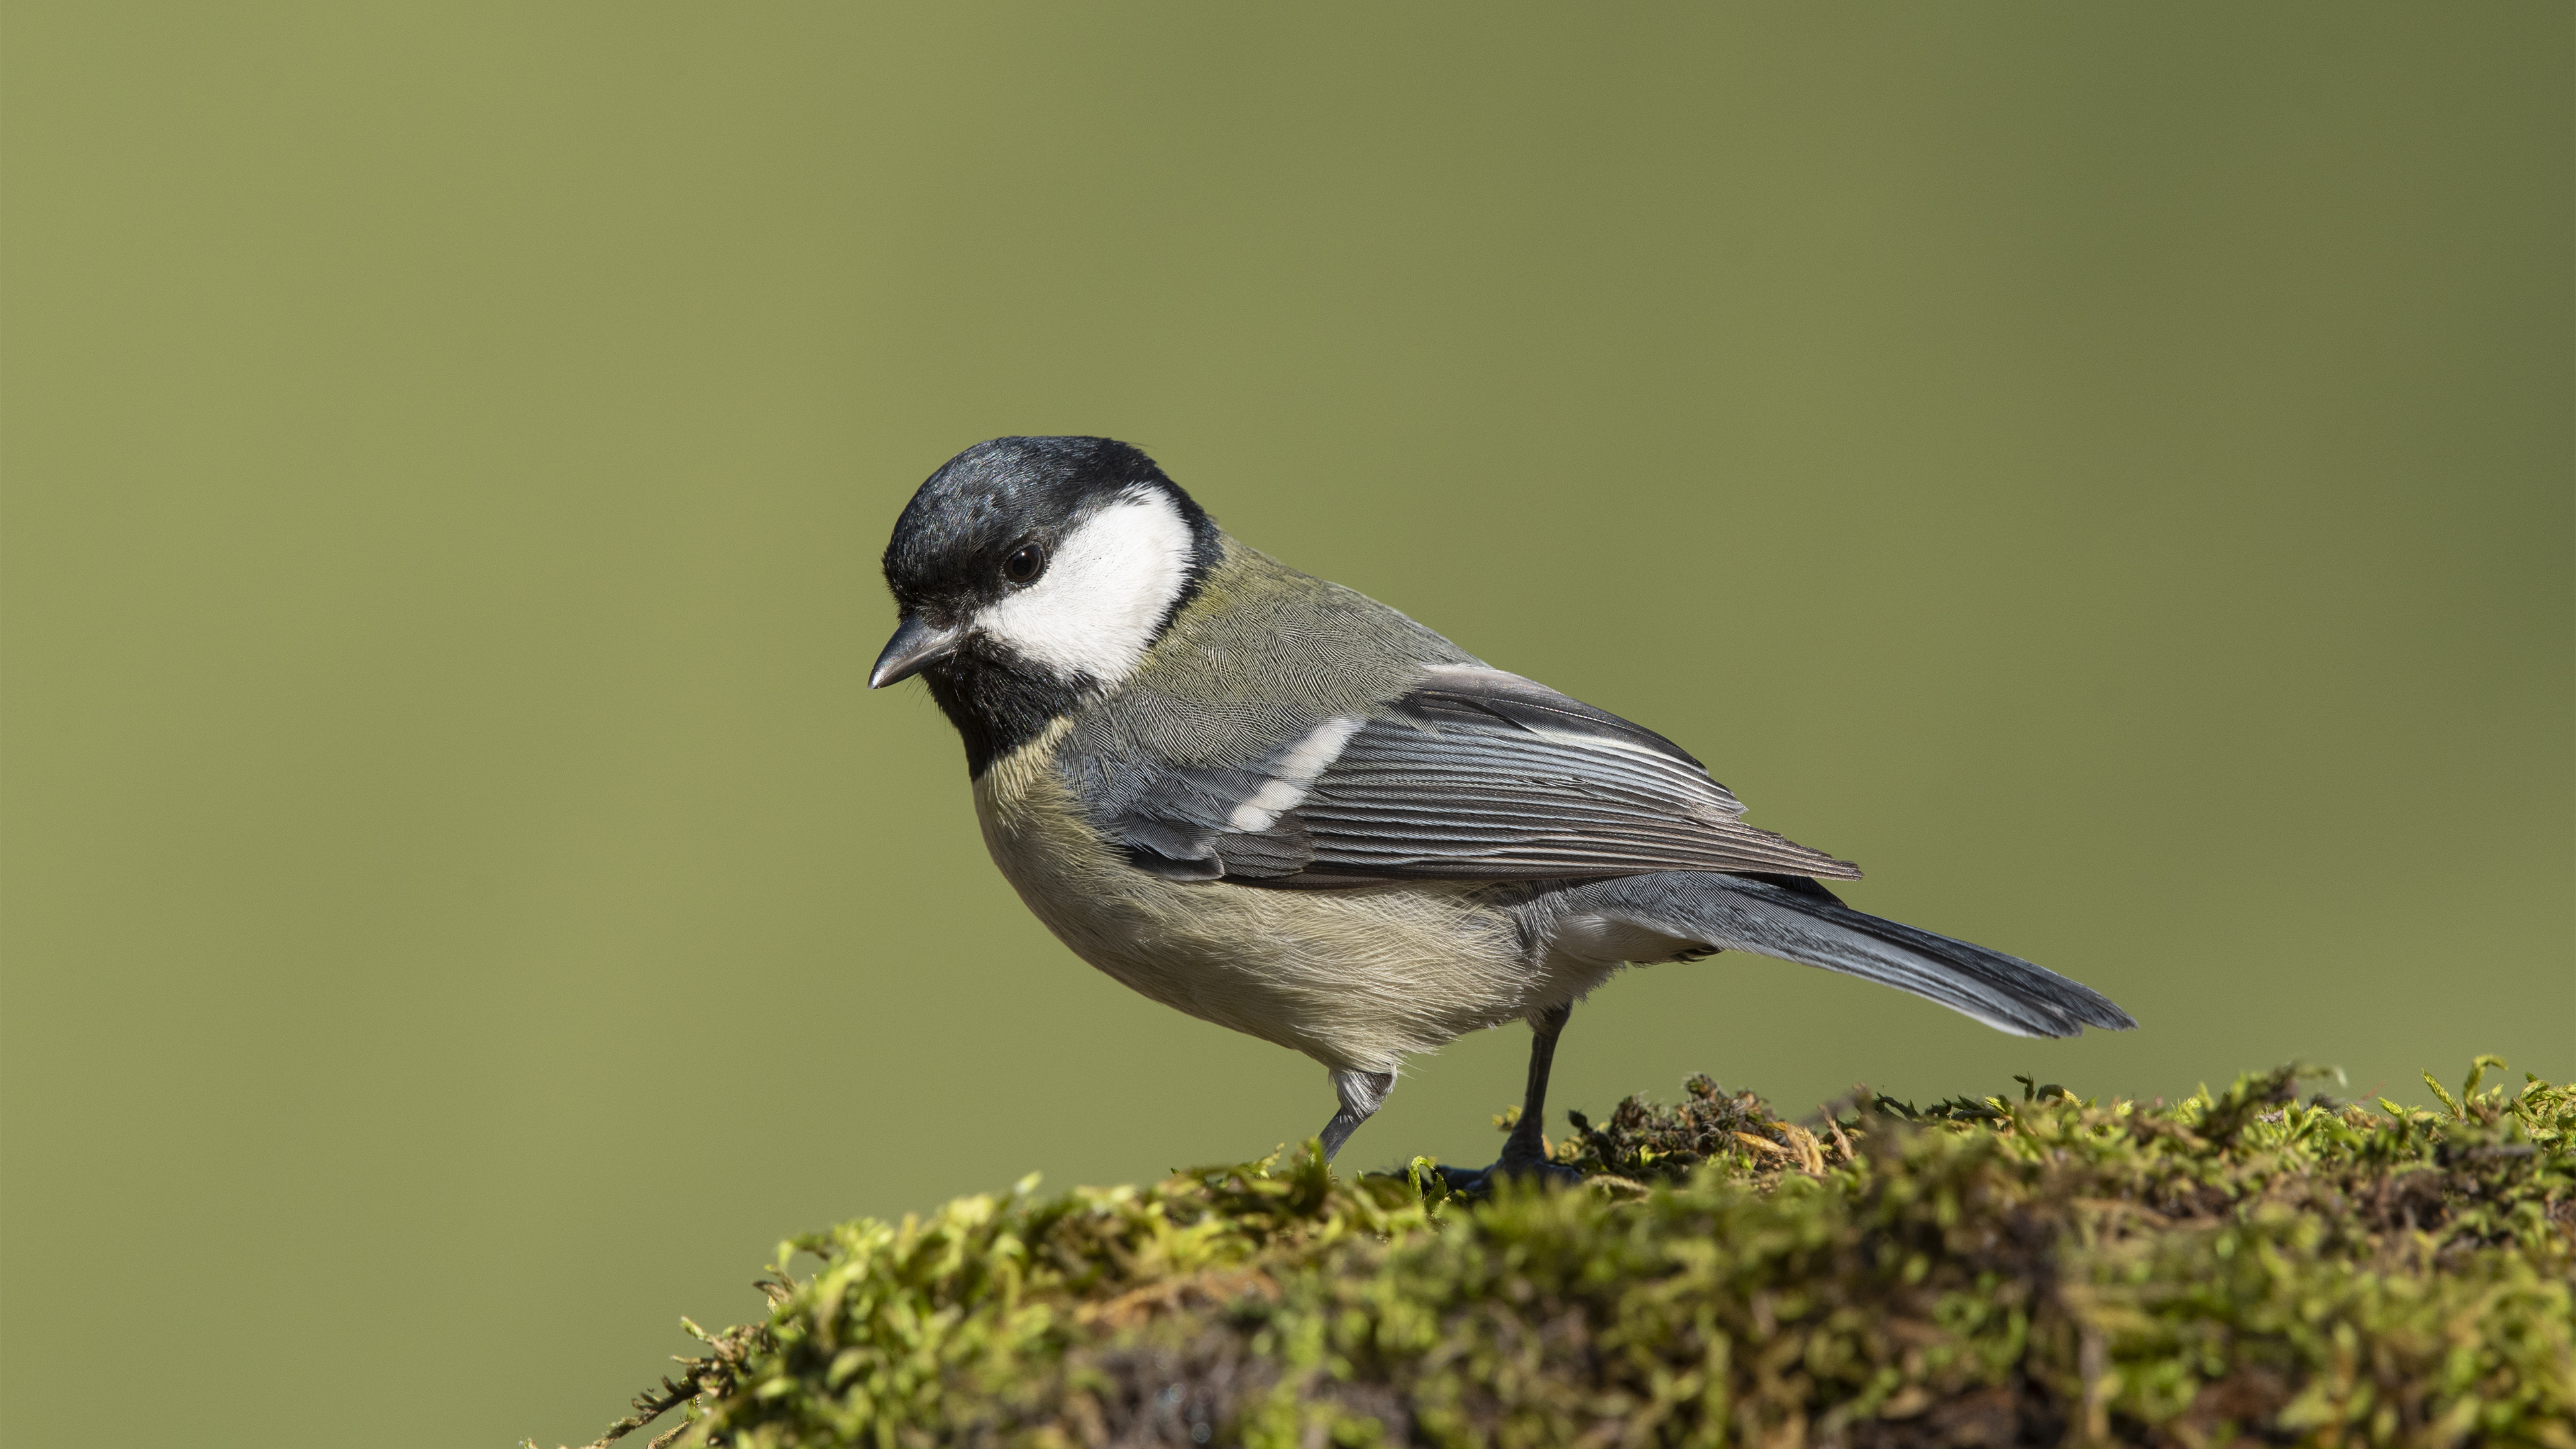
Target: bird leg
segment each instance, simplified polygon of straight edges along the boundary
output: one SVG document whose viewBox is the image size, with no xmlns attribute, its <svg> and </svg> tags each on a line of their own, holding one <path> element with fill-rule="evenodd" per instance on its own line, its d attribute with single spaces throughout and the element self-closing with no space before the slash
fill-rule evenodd
<svg viewBox="0 0 2576 1449">
<path fill-rule="evenodd" d="M 1536 1169 L 1546 1162 L 1543 1135 L 1547 1090 L 1556 1043 L 1570 1016 L 1570 1004 L 1549 1008 L 1532 1019 L 1533 1037 L 1523 1109 L 1494 1167 L 1505 1173 L 1521 1173 Z"/>
<path fill-rule="evenodd" d="M 1356 1129 L 1384 1104 L 1395 1082 L 1395 1074 L 1390 1072 L 1334 1071 L 1331 1076 L 1341 1106 L 1320 1133 L 1321 1144 L 1328 1164 Z"/>
<path fill-rule="evenodd" d="M 1441 1168 L 1441 1174 L 1451 1191 L 1475 1197 L 1483 1195 L 1501 1178 L 1533 1176 L 1556 1181 L 1580 1181 L 1578 1171 L 1548 1161 L 1542 1143 L 1546 1093 L 1556 1042 L 1570 1016 L 1570 1004 L 1546 1009 L 1531 1018 L 1533 1040 L 1524 1105 L 1497 1161 L 1485 1169 Z"/>
</svg>

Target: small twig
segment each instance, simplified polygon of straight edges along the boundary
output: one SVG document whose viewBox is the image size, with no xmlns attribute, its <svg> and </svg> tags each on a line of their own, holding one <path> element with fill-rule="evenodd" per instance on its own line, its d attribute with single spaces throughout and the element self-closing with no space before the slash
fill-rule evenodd
<svg viewBox="0 0 2576 1449">
<path fill-rule="evenodd" d="M 703 1358 L 674 1357 L 684 1370 L 677 1378 L 663 1377 L 658 1392 L 650 1389 L 637 1395 L 631 1403 L 632 1413 L 610 1425 L 604 1434 L 583 1449 L 603 1449 L 702 1395 L 726 1393 L 733 1388 L 743 1358 L 766 1333 L 765 1326 L 741 1326 L 710 1335 L 684 1317 L 683 1326 L 709 1345 L 711 1352 Z M 664 1449 L 692 1426 L 684 1422 L 649 1441 L 648 1449 Z"/>
<path fill-rule="evenodd" d="M 689 1402 L 705 1390 L 708 1371 L 719 1367 L 712 1360 L 688 1361 L 693 1367 L 676 1381 L 667 1377 L 662 1380 L 662 1392 L 646 1391 L 637 1395 L 631 1406 L 634 1412 L 612 1424 L 603 1435 L 584 1449 L 604 1449 L 615 1441 L 643 1428 L 671 1410 Z M 684 1425 L 651 1441 L 650 1449 L 660 1449 L 688 1426 Z"/>
</svg>

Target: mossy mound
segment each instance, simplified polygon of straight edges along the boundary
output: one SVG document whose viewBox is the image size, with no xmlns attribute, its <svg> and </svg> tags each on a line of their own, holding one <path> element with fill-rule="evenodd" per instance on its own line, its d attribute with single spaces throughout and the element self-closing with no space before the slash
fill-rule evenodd
<svg viewBox="0 0 2576 1449">
<path fill-rule="evenodd" d="M 2456 1097 L 2435 1084 L 2441 1112 L 2298 1099 L 2298 1071 L 2264 1073 L 2172 1105 L 2079 1100 L 2052 1085 L 1921 1108 L 1877 1097 L 1798 1127 L 1700 1077 L 1673 1109 L 1633 1100 L 1554 1147 L 1589 1177 L 1583 1189 L 1506 1186 L 1487 1202 L 1448 1199 L 1429 1170 L 1337 1180 L 1313 1155 L 1182 1174 L 1153 1187 L 972 1197 L 899 1225 L 861 1219 L 787 1246 L 822 1259 L 810 1278 L 772 1277 L 770 1318 L 720 1334 L 609 1438 L 677 1408 L 683 1421 L 656 1443 L 762 1446 L 997 1444 L 1447 1445 L 2232 1443 L 2576 1445 L 2576 1088 L 2484 1086 L 2485 1057 Z"/>
</svg>

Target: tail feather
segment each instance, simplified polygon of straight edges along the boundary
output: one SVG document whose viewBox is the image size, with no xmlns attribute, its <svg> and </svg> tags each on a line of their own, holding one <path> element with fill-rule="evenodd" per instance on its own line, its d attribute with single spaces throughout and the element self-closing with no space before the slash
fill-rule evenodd
<svg viewBox="0 0 2576 1449">
<path fill-rule="evenodd" d="M 1677 939 L 1748 952 L 1845 973 L 1912 992 L 2011 1034 L 2046 1037 L 2075 1037 L 2086 1026 L 2122 1031 L 2137 1024 L 2125 1011 L 2094 990 L 2022 959 L 1854 910 L 1812 882 L 1774 883 L 1745 876 L 1669 873 L 1596 883 L 1583 891 L 1617 896 L 1581 908 L 1615 914 Z"/>
<path fill-rule="evenodd" d="M 2002 1002 L 2021 1009 L 2013 1015 L 2013 1023 L 2047 1036 L 2076 1036 L 2084 1026 L 2113 1030 L 2134 1029 L 2137 1021 L 2109 999 L 2085 985 L 2017 957 L 1840 906 L 1822 908 L 1814 913 L 1902 952 L 1911 952 L 1949 969 L 1942 983 L 1977 1003 Z M 1836 960 L 1813 963 L 1867 977 L 1867 961 L 1848 965 Z M 1921 993 L 1951 1005 L 1946 997 L 1926 991 Z M 1980 1013 L 1962 1004 L 1957 1008 L 1976 1016 Z"/>
</svg>

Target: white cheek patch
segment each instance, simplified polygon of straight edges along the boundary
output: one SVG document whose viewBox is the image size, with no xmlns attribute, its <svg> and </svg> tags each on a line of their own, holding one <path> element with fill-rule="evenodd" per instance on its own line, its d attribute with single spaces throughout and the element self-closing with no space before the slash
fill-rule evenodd
<svg viewBox="0 0 2576 1449">
<path fill-rule="evenodd" d="M 1254 833 L 1268 829 L 1279 814 L 1300 804 L 1315 780 L 1335 761 L 1350 739 L 1366 722 L 1356 718 L 1333 718 L 1321 724 L 1290 748 L 1281 758 L 1262 787 L 1230 812 L 1229 823 L 1237 832 Z"/>
<path fill-rule="evenodd" d="M 976 626 L 1024 657 L 1069 675 L 1086 675 L 1106 686 L 1122 682 L 1134 670 L 1186 580 L 1194 540 L 1189 527 L 1167 495 L 1136 487 L 1093 514 L 1060 543 L 1039 581 L 979 611 Z"/>
</svg>

